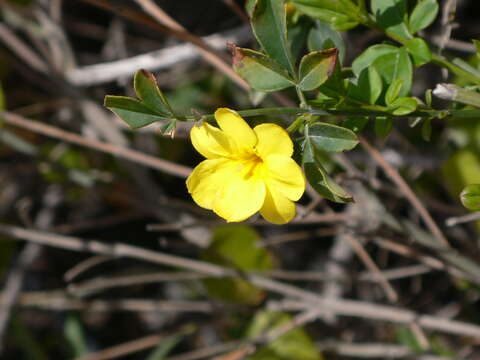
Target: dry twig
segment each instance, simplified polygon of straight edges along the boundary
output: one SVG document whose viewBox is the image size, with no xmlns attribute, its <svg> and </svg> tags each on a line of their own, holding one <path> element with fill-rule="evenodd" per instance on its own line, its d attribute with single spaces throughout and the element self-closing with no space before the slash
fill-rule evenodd
<svg viewBox="0 0 480 360">
<path fill-rule="evenodd" d="M 180 165 L 164 160 L 134 150 L 104 142 L 86 138 L 81 136 L 55 127 L 30 120 L 10 112 L 0 111 L 0 115 L 7 124 L 22 128 L 67 142 L 104 152 L 137 163 L 150 167 L 181 178 L 185 178 L 190 174 L 191 169 L 185 166 Z"/>
<path fill-rule="evenodd" d="M 449 246 L 448 241 L 438 226 L 422 203 L 395 168 L 392 167 L 383 157 L 380 152 L 371 145 L 363 136 L 359 136 L 360 143 L 373 159 L 384 171 L 387 176 L 398 186 L 400 190 L 420 215 L 428 228 L 438 241 L 445 246 Z"/>
<path fill-rule="evenodd" d="M 340 315 L 390 321 L 398 323 L 409 324 L 415 321 L 424 328 L 465 336 L 470 336 L 480 339 L 480 326 L 468 323 L 426 315 L 420 315 L 406 309 L 365 302 L 343 299 L 327 299 L 309 291 L 258 275 L 249 275 L 248 280 L 253 284 L 288 298 L 292 298 L 300 300 L 286 300 L 282 302 L 282 308 L 291 310 L 320 309 Z M 87 240 L 45 232 L 30 230 L 2 224 L 0 228 L 0 233 L 15 238 L 74 251 L 88 252 L 116 257 L 133 258 L 153 263 L 191 270 L 215 277 L 234 277 L 238 274 L 230 269 L 213 264 L 140 248 L 120 243 L 108 244 L 93 240 Z"/>
</svg>

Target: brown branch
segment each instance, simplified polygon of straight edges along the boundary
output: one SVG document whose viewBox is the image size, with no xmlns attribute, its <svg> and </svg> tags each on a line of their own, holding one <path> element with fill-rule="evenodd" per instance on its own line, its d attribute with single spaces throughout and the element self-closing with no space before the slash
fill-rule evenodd
<svg viewBox="0 0 480 360">
<path fill-rule="evenodd" d="M 30 47 L 5 25 L 0 22 L 0 38 L 3 43 L 8 47 L 19 57 L 32 68 L 40 72 L 44 73 L 48 73 L 49 68 L 45 61 L 35 52 L 30 49 Z"/>
<path fill-rule="evenodd" d="M 99 256 L 94 256 L 90 257 L 85 260 L 78 263 L 73 267 L 65 272 L 64 277 L 64 281 L 71 281 L 80 274 L 98 265 L 106 262 L 112 260 L 112 258 L 107 256 L 97 255 Z"/>
<path fill-rule="evenodd" d="M 126 356 L 133 353 L 151 348 L 157 345 L 166 338 L 166 336 L 158 334 L 147 336 L 120 344 L 108 348 L 94 353 L 79 357 L 75 358 L 75 360 L 104 360 L 117 358 L 122 356 Z"/>
<path fill-rule="evenodd" d="M 21 290 L 27 270 L 35 258 L 41 253 L 42 246 L 30 242 L 22 251 L 19 256 L 17 261 L 10 271 L 8 275 L 4 289 L 0 297 L 0 352 L 2 351 L 5 345 L 4 340 L 8 326 L 11 314 L 15 304 L 18 300 L 19 294 Z"/>
<path fill-rule="evenodd" d="M 181 231 L 187 229 L 202 226 L 229 225 L 235 225 L 235 223 L 226 223 L 224 220 L 216 219 L 212 220 L 197 221 L 187 224 L 182 222 L 161 224 L 151 224 L 147 225 L 147 231 Z M 329 213 L 325 214 L 311 213 L 310 215 L 304 218 L 295 218 L 288 224 L 291 225 L 314 224 L 327 223 L 344 222 L 350 215 L 343 213 Z M 258 226 L 269 226 L 272 224 L 267 221 L 262 219 L 250 220 L 245 221 L 246 224 Z"/>
<path fill-rule="evenodd" d="M 226 75 L 238 85 L 247 90 L 251 87 L 234 72 L 230 65 L 225 62 L 227 57 L 210 46 L 201 38 L 192 34 L 178 26 L 172 27 L 174 22 L 165 20 L 165 17 L 159 17 L 159 11 L 151 12 L 151 7 L 156 5 L 147 1 L 139 2 L 144 5 L 148 5 L 147 9 L 151 15 L 155 17 L 156 21 L 150 17 L 142 14 L 130 9 L 111 4 L 107 1 L 103 0 L 82 0 L 85 2 L 112 12 L 129 20 L 137 22 L 176 37 L 182 40 L 193 44 L 198 47 L 199 51 L 206 60 Z"/>
<path fill-rule="evenodd" d="M 209 346 L 205 347 L 195 350 L 183 353 L 172 357 L 168 357 L 168 360 L 194 360 L 201 359 L 217 355 L 218 354 L 233 350 L 238 348 L 245 343 L 241 341 L 233 341 L 225 343 L 222 344 Z"/>
<path fill-rule="evenodd" d="M 115 145 L 83 137 L 74 133 L 68 132 L 58 128 L 31 120 L 9 112 L 0 111 L 0 116 L 7 124 L 22 128 L 44 135 L 85 147 L 91 148 L 100 151 L 146 166 L 159 170 L 171 175 L 182 178 L 188 177 L 191 172 L 190 168 L 148 155 L 138 151 Z"/>
<path fill-rule="evenodd" d="M 397 304 L 399 298 L 397 293 L 393 287 L 387 279 L 386 279 L 381 271 L 357 238 L 351 235 L 347 234 L 344 238 L 348 241 L 353 248 L 357 255 L 362 261 L 367 268 L 376 276 L 386 295 L 389 301 L 393 304 Z M 416 338 L 418 342 L 424 350 L 429 347 L 429 343 L 426 336 L 420 327 L 416 322 L 412 322 L 409 326 Z"/>
<path fill-rule="evenodd" d="M 341 315 L 396 322 L 405 324 L 409 324 L 415 321 L 424 328 L 465 336 L 470 336 L 480 339 L 480 326 L 468 323 L 426 315 L 421 315 L 406 309 L 373 303 L 343 299 L 330 299 L 319 296 L 315 293 L 287 284 L 258 275 L 250 274 L 247 279 L 255 285 L 290 298 L 299 299 L 294 301 L 286 302 L 290 309 L 298 310 L 313 309 L 320 309 Z M 93 240 L 85 240 L 80 238 L 60 235 L 41 231 L 28 230 L 23 228 L 2 224 L 0 224 L 0 233 L 16 239 L 21 239 L 46 245 L 75 251 L 96 253 L 114 257 L 121 257 L 137 259 L 157 264 L 192 270 L 215 277 L 233 277 L 237 276 L 236 272 L 230 269 L 213 264 L 172 255 L 157 251 L 153 251 L 121 243 L 108 244 Z"/>
<path fill-rule="evenodd" d="M 248 16 L 244 10 L 234 1 L 236 0 L 223 0 L 223 1 L 227 6 L 231 8 L 234 13 L 244 22 L 247 24 L 249 24 L 250 20 Z"/>
<path fill-rule="evenodd" d="M 113 312 L 118 311 L 141 312 L 190 312 L 209 313 L 214 311 L 214 307 L 211 302 L 205 301 L 195 301 L 181 300 L 167 301 L 144 299 L 133 299 L 123 298 L 115 300 L 84 300 L 71 298 L 65 295 L 64 291 L 53 291 L 49 292 L 39 291 L 37 292 L 27 292 L 20 294 L 17 303 L 18 306 L 35 308 L 53 311 L 78 310 L 93 312 Z M 0 302 L 2 305 L 5 301 L 2 295 Z"/>
<path fill-rule="evenodd" d="M 400 255 L 414 259 L 421 262 L 426 265 L 434 269 L 443 270 L 447 272 L 453 276 L 473 282 L 480 285 L 480 279 L 464 272 L 457 268 L 443 262 L 435 258 L 430 256 L 424 255 L 420 252 L 406 245 L 397 243 L 393 241 L 379 237 L 372 238 L 373 240 L 378 246 L 393 252 Z"/>
<path fill-rule="evenodd" d="M 357 255 L 367 268 L 376 276 L 386 295 L 388 299 L 391 303 L 396 303 L 398 300 L 398 295 L 394 288 L 389 282 L 383 275 L 381 271 L 362 245 L 354 236 L 350 235 L 345 235 L 344 237 L 349 243 L 354 250 Z"/>
<path fill-rule="evenodd" d="M 384 158 L 379 151 L 372 146 L 363 136 L 359 136 L 360 143 L 364 148 L 372 157 L 377 164 L 382 168 L 387 176 L 393 181 L 419 214 L 430 231 L 440 243 L 446 246 L 450 246 L 446 238 L 425 207 L 396 169 L 391 166 Z"/>
</svg>

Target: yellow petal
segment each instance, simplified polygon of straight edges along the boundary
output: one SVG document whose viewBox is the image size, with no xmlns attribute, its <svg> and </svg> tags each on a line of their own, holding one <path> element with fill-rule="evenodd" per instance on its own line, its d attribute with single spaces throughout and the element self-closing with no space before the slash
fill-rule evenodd
<svg viewBox="0 0 480 360">
<path fill-rule="evenodd" d="M 213 209 L 215 213 L 229 222 L 235 222 L 242 221 L 259 211 L 263 204 L 265 197 L 265 185 L 261 178 L 257 177 L 251 177 L 247 179 L 240 176 L 232 176 L 217 193 Z"/>
<path fill-rule="evenodd" d="M 283 155 L 271 154 L 264 161 L 265 170 L 264 174 L 265 180 L 270 187 L 278 191 L 290 200 L 296 201 L 301 197 L 305 190 L 305 180 L 303 172 L 299 165 L 291 158 Z"/>
<path fill-rule="evenodd" d="M 293 219 L 296 211 L 294 202 L 290 200 L 273 187 L 267 185 L 266 189 L 267 189 L 264 203 L 260 211 L 261 215 L 268 221 L 274 224 L 278 224 L 279 225 L 287 223 Z"/>
<path fill-rule="evenodd" d="M 219 126 L 230 140 L 236 144 L 238 152 L 243 152 L 246 150 L 253 151 L 254 146 L 257 144 L 257 138 L 255 133 L 240 115 L 236 112 L 227 108 L 218 108 L 215 113 L 215 118 Z"/>
<path fill-rule="evenodd" d="M 193 146 L 198 152 L 208 159 L 212 159 L 221 157 L 225 157 L 229 155 L 231 151 L 231 146 L 228 138 L 221 130 L 207 123 L 204 123 L 200 126 L 194 126 L 191 130 L 190 135 Z"/>
<path fill-rule="evenodd" d="M 192 196 L 193 200 L 200 206 L 207 209 L 213 209 L 213 205 L 218 191 L 231 177 L 235 175 L 235 169 L 236 163 L 226 159 L 210 159 L 204 161 L 197 165 L 186 181 L 188 191 Z"/>
<path fill-rule="evenodd" d="M 277 154 L 284 155 L 288 157 L 291 157 L 293 153 L 293 144 L 287 132 L 281 127 L 272 123 L 265 123 L 257 126 L 253 129 L 257 136 L 258 140 L 256 147 L 257 154 L 263 158 L 265 158 L 271 154 Z"/>
</svg>

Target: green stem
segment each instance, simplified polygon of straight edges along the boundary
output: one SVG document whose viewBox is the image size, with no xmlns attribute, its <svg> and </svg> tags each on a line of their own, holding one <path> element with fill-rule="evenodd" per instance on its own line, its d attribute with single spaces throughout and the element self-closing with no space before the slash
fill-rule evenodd
<svg viewBox="0 0 480 360">
<path fill-rule="evenodd" d="M 480 118 L 480 110 L 427 110 L 421 109 L 411 113 L 406 116 L 396 116 L 381 110 L 385 108 L 378 106 L 372 106 L 366 105 L 359 109 L 344 110 L 326 109 L 315 107 L 315 104 L 309 103 L 310 108 L 290 107 L 260 108 L 237 111 L 241 117 L 268 116 L 294 115 L 309 114 L 319 116 L 387 116 L 393 118 L 403 118 L 422 117 L 426 118 L 435 117 L 439 117 L 443 118 L 447 117 L 466 118 L 476 119 Z M 198 121 L 198 117 L 190 116 L 177 117 L 179 120 L 188 121 Z M 214 121 L 214 114 L 202 115 L 202 121 Z"/>
<path fill-rule="evenodd" d="M 433 94 L 443 99 L 453 101 L 459 102 L 467 105 L 471 105 L 480 108 L 480 93 L 473 91 L 468 90 L 457 86 L 453 84 L 438 84 L 436 88 L 434 89 Z"/>
<path fill-rule="evenodd" d="M 238 111 L 238 114 L 243 117 L 266 116 L 264 115 L 270 116 L 293 115 L 303 114 L 308 110 L 297 107 L 277 107 L 275 108 L 258 108 L 254 109 L 242 110 Z M 199 118 L 195 116 L 179 116 L 178 119 L 182 121 L 191 121 L 195 122 L 199 120 Z M 214 114 L 201 115 L 201 120 L 209 122 L 215 120 Z"/>
<path fill-rule="evenodd" d="M 437 65 L 443 67 L 447 69 L 456 75 L 463 78 L 467 79 L 472 82 L 478 85 L 480 85 L 480 79 L 473 74 L 452 63 L 448 61 L 444 58 L 438 55 L 434 54 L 432 54 L 432 62 Z"/>
<path fill-rule="evenodd" d="M 300 107 L 303 108 L 307 108 L 308 106 L 307 102 L 303 93 L 301 89 L 297 86 L 295 87 L 297 94 L 297 95 L 300 101 Z"/>
<path fill-rule="evenodd" d="M 300 116 L 296 118 L 292 124 L 290 124 L 286 130 L 288 133 L 292 133 L 296 131 L 303 123 L 305 119 L 301 116 Z"/>
</svg>

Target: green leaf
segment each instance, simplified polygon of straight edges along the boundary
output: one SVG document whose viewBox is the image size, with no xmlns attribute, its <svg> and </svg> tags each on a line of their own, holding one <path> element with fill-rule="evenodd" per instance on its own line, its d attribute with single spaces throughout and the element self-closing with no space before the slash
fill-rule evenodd
<svg viewBox="0 0 480 360">
<path fill-rule="evenodd" d="M 339 185 L 334 182 L 329 176 L 327 172 L 322 165 L 318 152 L 310 138 L 307 136 L 303 144 L 303 154 L 302 161 L 306 177 L 311 186 L 322 196 L 332 201 L 340 203 L 352 202 L 353 200 L 351 195 Z M 306 129 L 308 129 L 307 125 Z"/>
<path fill-rule="evenodd" d="M 399 78 L 397 78 L 389 86 L 385 95 L 385 102 L 388 106 L 389 105 L 395 100 L 398 98 L 401 88 L 403 84 L 403 80 Z"/>
<path fill-rule="evenodd" d="M 380 116 L 382 117 L 376 117 L 375 120 L 375 132 L 377 136 L 384 137 L 389 135 L 393 127 L 393 122 L 392 118 L 388 117 Z"/>
<path fill-rule="evenodd" d="M 295 6 L 296 8 L 304 13 L 309 16 L 313 18 L 333 25 L 333 22 L 340 20 L 343 22 L 347 22 L 351 19 L 347 15 L 321 7 L 317 7 L 309 5 L 305 5 L 301 4 L 300 0 L 294 0 Z"/>
<path fill-rule="evenodd" d="M 417 3 L 410 16 L 409 23 L 409 28 L 411 33 L 414 34 L 419 31 L 429 26 L 435 19 L 438 13 L 439 8 L 437 0 L 422 0 Z"/>
<path fill-rule="evenodd" d="M 73 354 L 75 358 L 84 356 L 84 355 L 88 354 L 88 349 L 83 328 L 79 320 L 76 316 L 69 315 L 66 319 L 64 327 L 64 335 L 73 350 Z"/>
<path fill-rule="evenodd" d="M 472 40 L 472 41 L 475 47 L 477 56 L 479 56 L 480 58 L 480 41 L 475 39 Z"/>
<path fill-rule="evenodd" d="M 368 117 L 349 117 L 343 122 L 342 126 L 353 131 L 353 132 L 358 133 L 360 132 L 364 129 L 368 122 Z"/>
<path fill-rule="evenodd" d="M 404 116 L 409 114 L 413 112 L 417 109 L 418 103 L 418 102 L 415 98 L 411 97 L 404 97 L 396 99 L 393 103 L 390 104 L 389 108 L 394 109 L 390 112 L 394 115 L 399 116 Z"/>
<path fill-rule="evenodd" d="M 457 196 L 468 184 L 480 184 L 480 158 L 476 149 L 466 148 L 462 148 L 454 153 L 442 166 L 442 176 L 452 196 Z"/>
<path fill-rule="evenodd" d="M 336 125 L 318 122 L 308 127 L 308 133 L 306 133 L 306 137 L 312 142 L 317 149 L 328 152 L 339 152 L 353 149 L 358 143 L 358 139 L 355 133 L 348 129 Z"/>
<path fill-rule="evenodd" d="M 5 97 L 3 89 L 0 83 L 0 110 L 4 110 L 6 107 Z"/>
<path fill-rule="evenodd" d="M 383 85 L 382 80 L 377 70 L 373 67 L 369 67 L 364 69 L 363 69 L 358 78 L 356 84 L 350 81 L 348 88 L 348 96 L 356 100 L 363 102 L 367 104 L 375 104 L 375 103 L 381 94 Z"/>
<path fill-rule="evenodd" d="M 464 188 L 460 195 L 460 199 L 463 205 L 468 209 L 474 211 L 480 211 L 480 184 L 470 184 Z"/>
<path fill-rule="evenodd" d="M 338 49 L 339 53 L 339 58 L 340 62 L 343 62 L 345 55 L 345 43 L 343 39 L 339 33 L 333 29 L 331 25 L 327 23 L 320 21 L 316 21 L 314 27 L 310 31 L 308 38 L 308 47 L 310 51 L 314 51 L 323 50 L 334 47 Z"/>
<path fill-rule="evenodd" d="M 240 270 L 271 270 L 274 266 L 273 258 L 270 253 L 263 247 L 258 246 L 260 237 L 251 227 L 243 225 L 220 226 L 215 230 L 212 242 L 202 255 L 202 258 L 206 261 Z M 220 279 L 214 278 L 204 279 L 203 282 L 209 294 L 213 297 L 226 301 L 248 304 L 258 304 L 263 298 L 265 294 L 263 290 L 256 287 L 244 280 L 239 278 L 226 278 Z"/>
<path fill-rule="evenodd" d="M 415 66 L 420 66 L 429 62 L 432 60 L 432 55 L 428 45 L 423 39 L 419 38 L 415 38 L 408 40 L 405 44 L 406 48 L 413 58 Z"/>
<path fill-rule="evenodd" d="M 133 129 L 137 129 L 158 121 L 162 121 L 168 118 L 158 114 L 138 100 L 127 97 L 106 95 L 104 102 L 104 106 L 110 109 L 129 125 Z"/>
<path fill-rule="evenodd" d="M 312 12 L 319 10 L 327 10 L 345 15 L 351 12 L 358 10 L 358 8 L 355 4 L 348 0 L 340 0 L 336 1 L 328 0 L 292 0 L 295 7 L 299 8 L 306 7 L 310 8 Z"/>
<path fill-rule="evenodd" d="M 397 52 L 399 48 L 395 46 L 386 44 L 381 44 L 377 45 L 373 45 L 368 48 L 352 62 L 352 69 L 355 75 L 359 77 L 362 71 L 366 68 L 370 67 L 376 59 L 384 55 L 395 53 Z"/>
<path fill-rule="evenodd" d="M 246 360 L 288 360 L 292 359 L 301 360 L 322 360 L 323 358 L 314 342 L 301 327 L 295 327 L 276 339 L 246 358 Z M 247 331 L 246 337 L 250 339 L 254 339 L 263 337 L 278 331 L 292 322 L 292 316 L 285 313 L 265 311 L 260 311 L 255 316 Z"/>
<path fill-rule="evenodd" d="M 407 95 L 410 91 L 412 85 L 413 67 L 411 60 L 405 48 L 399 48 L 397 51 L 380 56 L 372 64 L 377 70 L 386 85 L 389 86 L 395 79 L 400 78 L 403 80 L 403 84 L 399 94 L 401 96 Z"/>
<path fill-rule="evenodd" d="M 47 356 L 46 351 L 45 340 L 40 339 L 37 332 L 35 332 L 26 324 L 24 319 L 17 316 L 17 312 L 13 312 L 12 315 L 11 324 L 9 328 L 9 346 L 14 345 L 20 351 L 18 358 L 41 360 L 46 360 L 51 359 L 51 351 Z"/>
<path fill-rule="evenodd" d="M 335 30 L 342 31 L 346 31 L 355 27 L 359 24 L 358 21 L 353 21 L 350 19 L 346 20 L 340 17 L 333 18 L 332 25 Z"/>
<path fill-rule="evenodd" d="M 245 9 L 247 13 L 250 18 L 252 17 L 254 8 L 256 3 L 256 0 L 246 0 L 245 5 Z"/>
<path fill-rule="evenodd" d="M 165 135 L 169 135 L 170 134 L 173 136 L 174 133 L 176 128 L 177 121 L 178 120 L 174 119 L 167 122 L 160 127 L 160 132 Z"/>
<path fill-rule="evenodd" d="M 286 14 L 284 0 L 257 0 L 254 8 L 251 22 L 254 35 L 262 47 L 266 54 L 285 68 L 292 74 L 294 73 L 294 68 L 287 39 Z"/>
<path fill-rule="evenodd" d="M 404 39 L 408 39 L 412 37 L 407 24 L 407 0 L 371 0 L 371 9 L 378 25 L 387 31 Z"/>
<path fill-rule="evenodd" d="M 317 88 L 327 80 L 332 74 L 336 67 L 338 56 L 338 51 L 335 47 L 331 49 L 323 50 L 312 52 L 304 56 L 301 61 L 299 71 L 299 80 L 300 78 L 299 86 L 303 91 L 313 90 Z"/>
<path fill-rule="evenodd" d="M 432 128 L 432 119 L 430 118 L 428 118 L 423 122 L 421 131 L 422 137 L 425 141 L 429 142 L 431 138 Z"/>
<path fill-rule="evenodd" d="M 284 69 L 275 62 L 265 55 L 256 51 L 231 46 L 230 49 L 233 54 L 233 66 L 235 71 L 257 91 L 269 92 L 281 90 L 295 85 L 294 81 Z"/>
<path fill-rule="evenodd" d="M 457 57 L 452 59 L 452 63 L 458 66 L 467 72 L 468 72 L 473 76 L 479 78 L 480 76 L 480 71 L 475 67 L 471 65 L 463 59 Z"/>
<path fill-rule="evenodd" d="M 38 148 L 30 142 L 19 136 L 13 132 L 8 130 L 4 128 L 0 128 L 0 143 L 4 144 L 10 147 L 17 152 L 32 156 L 38 154 Z"/>
<path fill-rule="evenodd" d="M 410 328 L 405 327 L 401 327 L 396 329 L 395 333 L 396 333 L 397 342 L 406 346 L 413 351 L 417 353 L 421 353 L 423 350 L 422 346 L 418 343 L 417 336 L 410 329 Z"/>
<path fill-rule="evenodd" d="M 178 345 L 185 336 L 192 333 L 194 330 L 194 326 L 187 326 L 175 334 L 167 337 L 161 340 L 154 350 L 150 352 L 148 356 L 145 360 L 162 360 L 166 359 L 176 345 Z"/>
<path fill-rule="evenodd" d="M 343 98 L 346 94 L 346 82 L 343 77 L 342 71 L 339 63 L 337 62 L 335 69 L 332 75 L 328 78 L 326 82 L 320 86 L 318 90 L 319 92 L 318 97 L 326 96 L 339 101 L 343 101 L 342 97 Z"/>
<path fill-rule="evenodd" d="M 134 79 L 134 88 L 138 98 L 142 101 L 144 105 L 150 108 L 159 114 L 169 117 L 173 116 L 173 112 L 168 102 L 158 87 L 156 79 L 153 74 L 145 70 L 141 70 L 136 72 Z"/>
<path fill-rule="evenodd" d="M 433 106 L 432 105 L 432 89 L 427 89 L 425 93 L 425 104 L 429 107 Z"/>
<path fill-rule="evenodd" d="M 150 124 L 154 122 L 172 118 L 174 115 L 172 110 L 166 99 L 161 92 L 157 85 L 155 77 L 149 72 L 145 70 L 140 70 L 135 74 L 134 81 L 134 88 L 136 93 L 140 100 L 128 97 L 107 95 L 104 100 L 104 106 L 111 110 L 126 122 L 131 128 L 136 129 Z"/>
<path fill-rule="evenodd" d="M 311 17 L 330 24 L 334 26 L 335 29 L 340 30 L 348 30 L 358 25 L 358 21 L 356 20 L 356 16 L 358 13 L 358 7 L 350 1 L 339 0 L 335 1 L 329 0 L 293 0 L 293 5 L 302 12 Z"/>
</svg>

